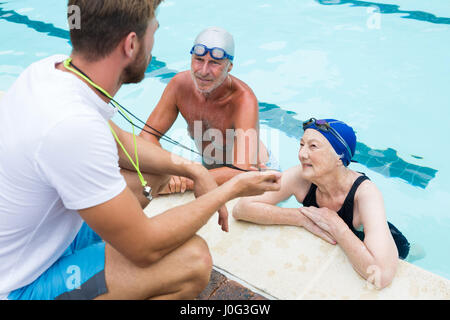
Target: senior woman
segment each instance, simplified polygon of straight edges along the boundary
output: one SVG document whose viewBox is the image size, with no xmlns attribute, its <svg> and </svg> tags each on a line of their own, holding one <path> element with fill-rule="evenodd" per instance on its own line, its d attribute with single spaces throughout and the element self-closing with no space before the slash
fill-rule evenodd
<svg viewBox="0 0 450 320">
<path fill-rule="evenodd" d="M 405 259 L 409 250 L 409 244 L 405 237 L 391 224 L 387 222 L 385 212 L 382 194 L 375 185 L 365 174 L 353 171 L 348 168 L 355 151 L 356 137 L 352 128 L 343 122 L 332 119 L 317 120 L 313 118 L 303 124 L 304 134 L 300 142 L 299 160 L 301 164 L 291 168 L 283 173 L 280 190 L 276 192 L 267 192 L 260 196 L 242 198 L 233 209 L 233 218 L 261 224 L 280 224 L 301 226 L 332 244 L 338 243 L 346 254 L 355 270 L 365 279 L 376 280 L 375 286 L 382 288 L 390 284 L 395 274 L 399 257 Z M 298 201 L 304 205 L 300 208 L 282 208 L 275 205 L 293 195 Z M 378 279 L 374 279 L 373 273 L 377 269 Z"/>
</svg>

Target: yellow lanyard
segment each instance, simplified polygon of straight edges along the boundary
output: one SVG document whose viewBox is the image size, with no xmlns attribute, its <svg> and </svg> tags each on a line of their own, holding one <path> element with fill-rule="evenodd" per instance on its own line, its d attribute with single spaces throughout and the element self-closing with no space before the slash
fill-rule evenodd
<svg viewBox="0 0 450 320">
<path fill-rule="evenodd" d="M 113 135 L 115 139 L 119 145 L 134 167 L 137 173 L 141 183 L 144 188 L 144 195 L 151 200 L 151 188 L 147 184 L 139 168 L 139 162 L 137 146 L 136 137 L 133 124 L 131 120 L 124 111 L 113 98 L 108 92 L 95 83 L 88 77 L 86 75 L 71 67 L 71 63 L 72 59 L 68 57 L 68 59 L 64 61 L 64 67 L 70 71 L 74 73 L 86 81 L 92 86 L 103 94 L 103 95 L 111 100 L 110 103 L 114 105 L 128 120 L 132 125 L 132 131 L 135 150 L 136 163 L 133 160 L 119 139 L 117 135 L 109 123 L 108 124 Z"/>
</svg>

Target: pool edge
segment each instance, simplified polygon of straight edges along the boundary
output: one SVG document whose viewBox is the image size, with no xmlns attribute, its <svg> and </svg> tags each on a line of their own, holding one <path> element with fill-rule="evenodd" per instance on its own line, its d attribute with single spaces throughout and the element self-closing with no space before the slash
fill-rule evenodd
<svg viewBox="0 0 450 320">
<path fill-rule="evenodd" d="M 379 291 L 358 275 L 339 246 L 332 246 L 301 228 L 289 226 L 264 226 L 238 221 L 231 217 L 232 209 L 237 199 L 227 202 L 229 217 L 230 232 L 226 233 L 221 231 L 217 223 L 217 214 L 198 232 L 208 243 L 214 261 L 214 265 L 255 288 L 277 299 L 352 299 L 356 300 L 373 299 L 391 300 L 404 299 L 450 299 L 450 280 L 405 261 L 400 260 L 396 276 L 391 284 Z M 150 218 L 170 208 L 181 205 L 194 199 L 193 193 L 187 193 L 160 197 L 155 199 L 144 211 Z"/>
</svg>

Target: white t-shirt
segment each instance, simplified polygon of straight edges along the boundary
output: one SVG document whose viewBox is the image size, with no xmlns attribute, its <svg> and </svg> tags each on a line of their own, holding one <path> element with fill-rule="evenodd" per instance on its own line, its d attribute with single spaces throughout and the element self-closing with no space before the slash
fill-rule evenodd
<svg viewBox="0 0 450 320">
<path fill-rule="evenodd" d="M 34 281 L 58 259 L 74 239 L 83 222 L 77 211 L 103 203 L 115 197 L 125 189 L 126 183 L 120 172 L 117 147 L 107 122 L 117 112 L 112 106 L 106 103 L 91 89 L 72 73 L 63 72 L 55 68 L 55 64 L 69 57 L 58 55 L 36 62 L 24 71 L 0 101 L 0 299 L 5 299 L 10 292 Z"/>
</svg>

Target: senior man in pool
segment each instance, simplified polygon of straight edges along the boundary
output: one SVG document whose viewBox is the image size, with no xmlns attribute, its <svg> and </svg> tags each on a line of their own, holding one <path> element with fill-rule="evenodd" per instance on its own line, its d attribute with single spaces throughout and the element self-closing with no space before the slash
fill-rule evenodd
<svg viewBox="0 0 450 320">
<path fill-rule="evenodd" d="M 409 244 L 405 237 L 391 224 L 387 222 L 382 194 L 376 186 L 365 174 L 354 171 L 348 168 L 355 151 L 356 137 L 353 129 L 344 123 L 333 119 L 319 120 L 313 118 L 303 124 L 304 134 L 300 141 L 299 161 L 302 163 L 283 172 L 280 191 L 267 192 L 263 195 L 241 199 L 233 209 L 233 218 L 261 224 L 282 224 L 302 227 L 332 244 L 339 244 L 349 259 L 354 268 L 363 278 L 373 280 L 376 287 L 382 288 L 390 284 L 396 272 L 398 257 L 404 258 L 408 255 Z M 275 205 L 291 196 L 296 196 L 297 201 L 304 205 L 300 208 L 282 208 Z"/>
<path fill-rule="evenodd" d="M 198 149 L 204 157 L 200 160 L 213 176 L 218 184 L 222 184 L 241 172 L 226 165 L 233 165 L 241 169 L 248 170 L 253 166 L 261 164 L 274 169 L 279 168 L 276 160 L 259 139 L 259 111 L 258 102 L 251 88 L 242 81 L 228 73 L 233 69 L 234 49 L 234 41 L 232 35 L 222 28 L 216 27 L 209 27 L 202 31 L 196 38 L 191 51 L 191 70 L 178 73 L 168 84 L 159 102 L 148 118 L 146 129 L 141 132 L 140 136 L 160 146 L 159 140 L 161 134 L 165 134 L 173 124 L 180 113 L 187 122 L 189 135 L 194 139 Z M 184 177 L 172 176 L 167 188 L 160 193 L 182 192 L 193 189 L 193 181 Z"/>
</svg>

